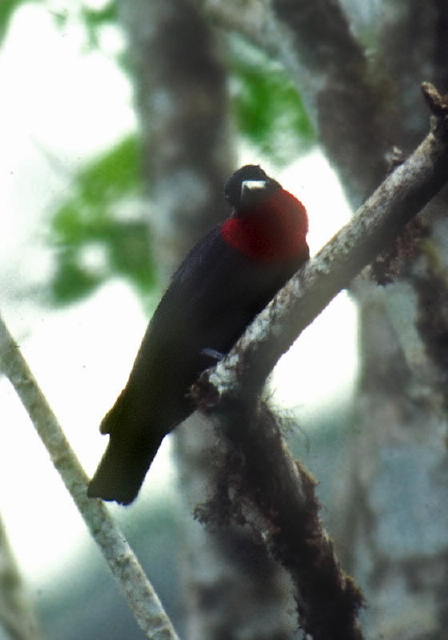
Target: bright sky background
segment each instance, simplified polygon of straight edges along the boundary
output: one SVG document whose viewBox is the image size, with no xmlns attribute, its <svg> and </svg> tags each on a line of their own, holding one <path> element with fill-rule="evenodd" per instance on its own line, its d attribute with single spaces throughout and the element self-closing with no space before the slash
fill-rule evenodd
<svg viewBox="0 0 448 640">
<path fill-rule="evenodd" d="M 23 284 L 30 288 L 46 280 L 52 261 L 43 241 L 45 215 L 49 205 L 61 198 L 72 174 L 89 157 L 118 139 L 135 126 L 131 88 L 127 80 L 104 54 L 82 52 L 82 33 L 74 27 L 63 32 L 54 27 L 51 15 L 40 5 L 27 5 L 16 15 L 9 38 L 0 53 L 0 213 L 0 308 L 88 473 L 92 474 L 107 442 L 98 432 L 98 424 L 126 380 L 147 321 L 136 298 L 122 282 L 111 282 L 85 303 L 56 313 L 31 305 Z M 36 587 L 66 565 L 88 533 L 7 381 L 0 378 L 0 511 L 18 560 L 27 579 Z M 312 425 L 313 412 L 349 394 L 356 365 L 356 317 L 346 294 L 339 296 L 281 361 L 274 380 L 278 398 L 289 406 L 298 406 L 303 421 Z M 327 164 L 316 152 L 276 177 L 305 203 L 311 218 L 310 244 L 314 252 L 348 219 L 348 209 L 339 186 Z M 144 492 L 132 510 L 142 508 L 146 496 L 165 483 L 173 485 L 173 472 L 168 463 L 168 444 L 163 450 L 152 467 Z M 111 49 L 121 45 L 117 34 L 107 32 L 105 42 Z M 263 162 L 245 152 L 242 162 Z"/>
</svg>

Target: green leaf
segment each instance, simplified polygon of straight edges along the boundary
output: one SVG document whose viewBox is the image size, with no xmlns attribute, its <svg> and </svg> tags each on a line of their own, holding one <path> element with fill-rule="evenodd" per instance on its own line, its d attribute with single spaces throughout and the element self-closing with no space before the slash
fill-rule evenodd
<svg viewBox="0 0 448 640">
<path fill-rule="evenodd" d="M 130 201 L 139 195 L 140 155 L 136 137 L 130 136 L 105 153 L 79 172 L 75 182 L 74 194 L 65 201 L 50 216 L 50 241 L 55 250 L 55 262 L 54 275 L 50 283 L 52 304 L 63 305 L 85 297 L 108 278 L 119 275 L 127 279 L 143 294 L 151 290 L 155 283 L 155 270 L 151 256 L 149 230 L 146 221 L 128 217 L 124 213 Z"/>
<path fill-rule="evenodd" d="M 287 164 L 306 152 L 316 143 L 316 136 L 302 100 L 293 83 L 279 65 L 254 48 L 239 42 L 232 46 L 232 57 L 233 86 L 232 94 L 233 108 L 239 129 L 248 142 L 256 147 L 274 163 L 281 166 Z"/>
<path fill-rule="evenodd" d="M 155 277 L 153 265 L 148 260 L 150 239 L 146 222 L 134 221 L 130 221 L 126 224 L 115 225 L 111 230 L 110 241 L 110 254 L 111 266 L 114 271 L 132 280 L 139 290 L 143 292 L 148 291 L 155 285 Z"/>
<path fill-rule="evenodd" d="M 112 0 L 103 7 L 98 9 L 93 9 L 86 6 L 82 6 L 81 13 L 86 31 L 88 45 L 92 48 L 99 48 L 99 33 L 101 28 L 108 25 L 118 25 L 117 4 L 116 0 Z"/>
<path fill-rule="evenodd" d="M 80 173 L 78 179 L 78 185 L 81 197 L 89 204 L 94 207 L 113 202 L 117 197 L 138 191 L 139 163 L 140 151 L 136 136 L 129 136 L 96 160 Z"/>
<path fill-rule="evenodd" d="M 93 291 L 102 282 L 102 278 L 91 273 L 80 265 L 77 259 L 76 252 L 64 252 L 60 256 L 55 273 L 52 280 L 51 289 L 52 302 L 61 306 L 72 303 L 73 301 L 81 299 Z"/>
<path fill-rule="evenodd" d="M 29 0 L 0 0 L 0 45 L 1 45 L 8 31 L 9 26 L 11 20 L 14 13 L 21 5 L 25 4 Z"/>
</svg>

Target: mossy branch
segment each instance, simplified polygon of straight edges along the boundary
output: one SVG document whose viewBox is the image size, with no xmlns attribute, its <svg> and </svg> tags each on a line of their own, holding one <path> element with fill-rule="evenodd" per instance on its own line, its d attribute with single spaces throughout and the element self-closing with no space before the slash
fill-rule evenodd
<svg viewBox="0 0 448 640">
<path fill-rule="evenodd" d="M 332 542 L 321 525 L 312 480 L 299 463 L 295 465 L 286 447 L 277 421 L 259 399 L 266 379 L 279 359 L 303 331 L 341 290 L 401 233 L 406 225 L 438 192 L 448 180 L 448 99 L 439 95 L 432 85 L 424 83 L 422 90 L 432 112 L 430 133 L 410 157 L 390 174 L 345 227 L 311 260 L 296 274 L 259 315 L 229 353 L 215 368 L 204 372 L 194 390 L 199 407 L 218 420 L 219 428 L 229 446 L 228 462 L 222 466 L 228 482 L 219 477 L 215 496 L 199 513 L 205 522 L 224 521 L 223 508 L 231 515 L 236 513 L 257 532 L 271 553 L 289 572 L 295 587 L 300 627 L 315 640 L 360 640 L 362 636 L 357 616 L 363 597 L 351 578 L 344 573 L 334 552 Z M 226 497 L 222 495 L 222 486 L 226 486 Z"/>
<path fill-rule="evenodd" d="M 432 111 L 430 132 L 416 150 L 390 174 L 355 214 L 350 222 L 339 231 L 285 286 L 258 316 L 229 353 L 216 367 L 203 373 L 201 385 L 205 398 L 212 388 L 210 407 L 219 403 L 219 399 L 235 392 L 239 394 L 254 387 L 261 388 L 280 357 L 286 352 L 301 333 L 312 322 L 340 291 L 347 287 L 355 277 L 397 238 L 404 228 L 442 188 L 448 182 L 448 97 L 440 96 L 432 84 L 424 83 L 421 90 Z"/>
</svg>

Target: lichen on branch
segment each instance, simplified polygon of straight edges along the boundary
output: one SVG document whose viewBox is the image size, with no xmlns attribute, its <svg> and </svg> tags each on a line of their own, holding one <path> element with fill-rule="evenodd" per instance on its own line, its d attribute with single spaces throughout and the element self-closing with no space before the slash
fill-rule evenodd
<svg viewBox="0 0 448 640">
<path fill-rule="evenodd" d="M 250 524 L 273 555 L 288 571 L 295 586 L 300 626 L 315 640 L 362 639 L 357 616 L 363 597 L 352 579 L 345 574 L 334 553 L 332 543 L 321 525 L 312 481 L 300 464 L 295 466 L 284 442 L 277 420 L 260 399 L 265 381 L 280 357 L 340 290 L 348 286 L 355 276 L 395 239 L 415 216 L 438 192 L 448 180 L 448 99 L 439 95 L 433 86 L 426 83 L 421 88 L 432 113 L 430 132 L 413 154 L 389 175 L 344 228 L 294 276 L 259 315 L 224 359 L 214 368 L 203 373 L 194 390 L 199 407 L 214 418 L 230 449 L 228 466 L 224 465 L 228 484 L 218 478 L 218 501 L 199 512 L 202 520 L 223 520 L 222 508 Z M 234 460 L 240 461 L 235 469 Z"/>
</svg>

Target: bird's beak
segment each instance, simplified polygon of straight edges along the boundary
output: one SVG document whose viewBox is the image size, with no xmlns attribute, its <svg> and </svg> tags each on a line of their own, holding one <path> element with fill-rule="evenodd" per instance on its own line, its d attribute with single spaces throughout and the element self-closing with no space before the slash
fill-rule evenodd
<svg viewBox="0 0 448 640">
<path fill-rule="evenodd" d="M 242 182 L 241 189 L 241 197 L 247 192 L 253 192 L 260 191 L 266 188 L 266 184 L 267 184 L 265 180 L 246 180 Z"/>
</svg>

